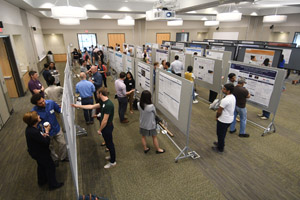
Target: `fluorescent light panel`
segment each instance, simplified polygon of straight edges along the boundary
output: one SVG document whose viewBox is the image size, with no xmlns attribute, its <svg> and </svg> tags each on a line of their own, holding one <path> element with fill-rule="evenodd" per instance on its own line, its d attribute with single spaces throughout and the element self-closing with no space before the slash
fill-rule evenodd
<svg viewBox="0 0 300 200">
<path fill-rule="evenodd" d="M 135 20 L 133 19 L 118 19 L 118 25 L 121 26 L 134 26 L 135 24 Z"/>
<path fill-rule="evenodd" d="M 234 12 L 234 13 L 232 12 L 228 12 L 230 13 L 221 13 L 217 14 L 216 20 L 222 22 L 229 22 L 240 21 L 242 16 L 242 13 L 238 13 Z"/>
<path fill-rule="evenodd" d="M 52 17 L 55 18 L 59 19 L 60 18 L 72 18 L 83 19 L 87 19 L 87 16 L 86 9 L 80 7 L 66 6 L 54 6 L 56 7 L 51 7 Z"/>
<path fill-rule="evenodd" d="M 219 21 L 205 21 L 204 24 L 204 26 L 218 26 L 219 25 Z"/>
<path fill-rule="evenodd" d="M 59 23 L 63 25 L 79 25 L 80 24 L 80 20 L 79 19 L 71 18 L 61 18 L 60 20 L 59 18 Z"/>
<path fill-rule="evenodd" d="M 183 24 L 183 20 L 176 20 L 172 21 L 167 21 L 167 26 L 182 26 Z"/>
<path fill-rule="evenodd" d="M 281 23 L 286 21 L 287 20 L 287 16 L 285 15 L 267 15 L 269 16 L 264 16 L 263 19 L 263 23 Z"/>
</svg>

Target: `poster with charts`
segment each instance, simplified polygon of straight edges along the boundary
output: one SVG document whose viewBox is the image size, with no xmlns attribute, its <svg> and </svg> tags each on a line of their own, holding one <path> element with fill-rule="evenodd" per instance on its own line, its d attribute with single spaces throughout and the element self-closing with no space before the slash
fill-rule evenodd
<svg viewBox="0 0 300 200">
<path fill-rule="evenodd" d="M 207 58 L 211 58 L 215 59 L 222 60 L 223 58 L 224 53 L 222 52 L 216 52 L 208 50 L 206 50 L 206 56 Z"/>
<path fill-rule="evenodd" d="M 242 62 L 246 63 L 250 63 L 256 65 L 262 65 L 265 59 L 268 58 L 269 58 L 270 62 L 269 63 L 271 67 L 272 65 L 273 60 L 275 53 L 275 51 L 271 50 L 258 49 L 246 48 L 245 52 L 244 61 Z M 252 61 L 251 59 L 252 57 Z"/>
<path fill-rule="evenodd" d="M 138 64 L 138 71 L 137 75 L 138 73 L 137 81 L 138 85 L 144 90 L 152 91 L 150 89 L 150 66 L 146 64 L 143 62 L 139 61 Z"/>
<path fill-rule="evenodd" d="M 202 56 L 202 49 L 200 48 L 185 48 L 185 53 L 188 54 L 192 54 L 192 55 L 196 52 L 198 56 Z"/>
<path fill-rule="evenodd" d="M 213 84 L 213 78 L 215 61 L 210 59 L 198 57 L 194 57 L 194 67 L 193 72 L 196 80 L 197 79 L 206 82 L 210 84 Z"/>
<path fill-rule="evenodd" d="M 258 67 L 246 66 L 238 64 L 231 64 L 231 66 L 229 71 L 231 74 L 231 72 L 236 74 L 237 78 L 241 78 L 241 77 L 245 78 L 246 82 L 247 83 L 243 86 L 249 91 L 250 95 L 249 101 L 251 101 L 267 107 L 269 106 L 270 101 L 273 91 L 277 73 L 277 71 L 271 69 L 267 69 L 261 68 L 259 65 Z"/>
<path fill-rule="evenodd" d="M 158 98 L 158 103 L 160 104 L 166 109 L 178 120 L 179 114 L 180 102 L 182 83 L 182 81 L 167 74 L 160 71 L 159 75 L 159 79 Z"/>
<path fill-rule="evenodd" d="M 111 68 L 114 68 L 114 51 L 110 49 L 109 49 L 108 53 L 109 65 Z"/>
<path fill-rule="evenodd" d="M 122 59 L 123 54 L 119 52 L 115 52 L 115 56 L 114 69 L 119 73 L 123 71 L 123 57 Z"/>
<path fill-rule="evenodd" d="M 136 58 L 138 58 L 142 59 L 143 57 L 143 47 L 139 46 L 137 46 L 136 49 Z"/>
<path fill-rule="evenodd" d="M 156 62 L 162 63 L 161 62 L 163 61 L 161 60 L 166 60 L 168 63 L 169 59 L 169 54 L 168 50 L 163 50 L 157 49 L 156 52 Z"/>
<path fill-rule="evenodd" d="M 225 46 L 212 46 L 211 48 L 212 50 L 221 51 L 225 51 Z"/>
<path fill-rule="evenodd" d="M 126 58 L 125 67 L 125 72 L 131 72 L 133 74 L 132 64 L 133 62 L 133 58 L 129 56 L 124 57 Z"/>
<path fill-rule="evenodd" d="M 179 62 L 180 60 L 183 64 L 184 69 L 185 67 L 185 54 L 182 52 L 178 52 L 178 50 L 175 54 L 175 56 L 178 55 L 179 57 Z"/>
</svg>

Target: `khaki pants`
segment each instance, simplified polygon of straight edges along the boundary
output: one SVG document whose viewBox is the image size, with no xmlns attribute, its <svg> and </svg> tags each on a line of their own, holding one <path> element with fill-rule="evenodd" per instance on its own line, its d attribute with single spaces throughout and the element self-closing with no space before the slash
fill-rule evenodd
<svg viewBox="0 0 300 200">
<path fill-rule="evenodd" d="M 130 111 L 133 111 L 133 99 L 134 93 L 133 92 L 131 93 L 128 95 L 127 94 L 129 106 L 130 107 Z"/>
<path fill-rule="evenodd" d="M 67 152 L 65 139 L 62 130 L 60 130 L 59 133 L 53 136 L 50 136 L 50 143 L 49 148 L 51 152 L 51 156 L 53 160 L 53 161 L 62 160 L 66 159 L 67 157 Z M 58 145 L 59 151 L 59 156 L 55 153 L 54 146 L 54 141 L 56 141 Z"/>
</svg>

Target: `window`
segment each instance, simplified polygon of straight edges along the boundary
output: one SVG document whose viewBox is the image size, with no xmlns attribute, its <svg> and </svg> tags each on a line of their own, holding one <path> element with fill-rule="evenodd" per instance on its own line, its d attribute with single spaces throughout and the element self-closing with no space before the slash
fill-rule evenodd
<svg viewBox="0 0 300 200">
<path fill-rule="evenodd" d="M 185 33 L 176 33 L 176 42 L 188 42 L 189 40 L 189 33 L 187 32 L 183 32 Z"/>
<path fill-rule="evenodd" d="M 295 32 L 293 43 L 296 43 L 296 47 L 300 47 L 300 32 Z"/>
<path fill-rule="evenodd" d="M 78 34 L 78 39 L 79 47 L 82 52 L 84 52 L 84 51 L 85 46 L 88 50 L 91 45 L 93 45 L 95 47 L 97 45 L 97 41 L 96 34 L 91 34 L 86 33 L 82 34 Z"/>
</svg>

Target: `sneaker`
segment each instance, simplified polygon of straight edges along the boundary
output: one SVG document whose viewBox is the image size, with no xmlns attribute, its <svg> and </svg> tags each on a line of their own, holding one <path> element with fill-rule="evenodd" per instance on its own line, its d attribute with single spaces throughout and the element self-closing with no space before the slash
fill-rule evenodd
<svg viewBox="0 0 300 200">
<path fill-rule="evenodd" d="M 212 149 L 214 152 L 219 153 L 223 153 L 223 151 L 220 151 L 218 148 L 218 147 L 213 146 Z"/>
<path fill-rule="evenodd" d="M 267 120 L 268 118 L 264 116 L 262 116 L 261 119 L 263 120 Z"/>
<path fill-rule="evenodd" d="M 103 167 L 106 169 L 108 169 L 112 167 L 116 166 L 116 162 L 112 163 L 110 162 Z"/>
<path fill-rule="evenodd" d="M 228 132 L 232 134 L 236 132 L 236 129 L 232 130 L 234 131 L 230 131 Z"/>
<path fill-rule="evenodd" d="M 198 100 L 193 100 L 194 105 L 195 104 L 198 103 Z"/>
<path fill-rule="evenodd" d="M 240 134 L 237 136 L 242 137 L 246 137 L 246 138 L 250 136 L 251 135 L 244 133 L 246 134 Z"/>
<path fill-rule="evenodd" d="M 263 114 L 259 113 L 261 114 L 257 114 L 258 117 L 263 117 Z"/>
<path fill-rule="evenodd" d="M 110 156 L 106 156 L 105 158 L 106 160 L 110 160 L 112 158 Z"/>
</svg>

